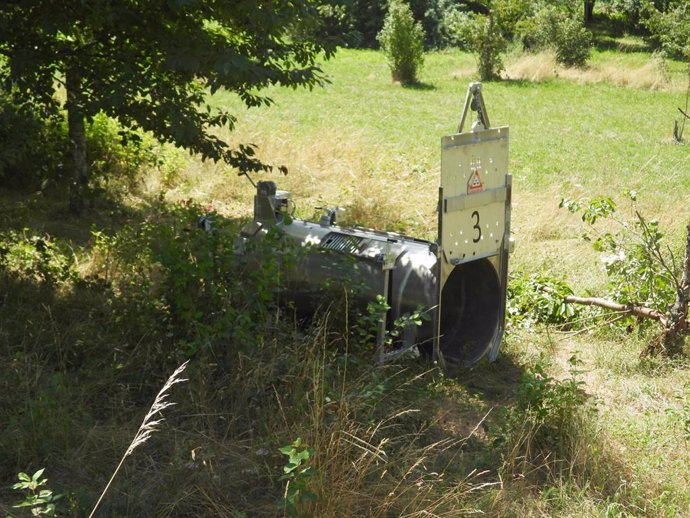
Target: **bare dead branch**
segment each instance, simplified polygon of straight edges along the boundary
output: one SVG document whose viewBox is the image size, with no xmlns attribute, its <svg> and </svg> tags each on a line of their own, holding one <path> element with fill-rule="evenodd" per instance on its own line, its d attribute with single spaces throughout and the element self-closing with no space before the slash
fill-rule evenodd
<svg viewBox="0 0 690 518">
<path fill-rule="evenodd" d="M 662 313 L 656 310 L 642 306 L 637 306 L 630 304 L 623 304 L 614 302 L 603 298 L 593 297 L 566 296 L 563 300 L 567 303 L 572 303 L 590 306 L 596 306 L 633 316 L 652 319 L 664 323 L 667 317 Z"/>
<path fill-rule="evenodd" d="M 596 297 L 581 297 L 573 295 L 569 295 L 562 298 L 565 303 L 571 303 L 589 306 L 595 306 L 607 309 L 623 314 L 652 319 L 665 324 L 667 316 L 656 310 L 642 306 L 638 306 L 631 304 L 623 304 L 614 302 L 607 299 Z M 556 293 L 549 287 L 543 286 L 539 288 L 548 293 Z"/>
</svg>

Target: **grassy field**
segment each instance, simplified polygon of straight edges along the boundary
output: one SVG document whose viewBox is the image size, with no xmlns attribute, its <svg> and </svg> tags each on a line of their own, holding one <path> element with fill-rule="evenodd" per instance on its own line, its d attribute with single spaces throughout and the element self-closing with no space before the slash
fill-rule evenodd
<svg viewBox="0 0 690 518">
<path fill-rule="evenodd" d="M 435 238 L 435 206 L 439 167 L 440 137 L 453 132 L 459 121 L 461 107 L 474 64 L 473 56 L 455 52 L 428 55 L 419 87 L 403 88 L 390 82 L 389 73 L 380 53 L 341 50 L 336 59 L 324 67 L 332 82 L 324 88 L 309 92 L 276 90 L 270 93 L 276 105 L 267 110 L 250 110 L 241 115 L 234 140 L 256 142 L 267 162 L 287 165 L 291 173 L 279 183 L 294 193 L 302 216 L 313 216 L 312 207 L 325 203 L 346 205 L 345 218 L 352 222 L 398 229 L 424 238 Z M 674 145 L 672 130 L 678 107 L 684 105 L 685 91 L 655 91 L 617 87 L 607 83 L 575 84 L 569 80 L 555 79 L 542 82 L 504 81 L 484 85 L 491 124 L 511 126 L 511 169 L 515 182 L 514 234 L 530 253 L 516 255 L 516 264 L 534 267 L 553 256 L 575 260 L 589 249 L 578 242 L 577 220 L 558 210 L 559 197 L 621 196 L 626 189 L 640 191 L 640 205 L 674 230 L 680 231 L 689 212 L 690 162 L 686 147 Z M 248 182 L 229 179 L 215 190 L 208 186 L 208 199 L 234 199 L 230 212 L 247 208 L 252 190 Z M 596 53 L 594 63 L 606 63 L 624 73 L 627 54 L 607 52 Z M 681 64 L 671 65 L 676 82 L 688 79 Z M 218 96 L 217 103 L 240 109 L 235 100 Z M 643 67 L 650 54 L 634 57 L 635 64 Z"/>
<path fill-rule="evenodd" d="M 174 393 L 180 411 L 172 410 L 160 433 L 131 457 L 105 504 L 102 516 L 282 516 L 285 482 L 280 480 L 286 459 L 276 450 L 300 437 L 314 449 L 305 458 L 316 474 L 302 480 L 319 498 L 304 508 L 316 517 L 466 516 L 665 517 L 690 515 L 688 359 L 639 359 L 650 331 L 597 328 L 574 334 L 543 326 L 510 329 L 500 360 L 448 378 L 420 360 L 371 370 L 367 350 L 351 341 L 347 323 L 327 314 L 305 335 L 281 315 L 264 316 L 255 341 L 226 329 L 208 351 L 177 329 L 181 322 L 156 322 L 162 308 L 148 303 L 159 289 L 152 279 L 194 274 L 159 252 L 157 268 L 146 264 L 145 244 L 167 236 L 167 225 L 179 230 L 163 253 L 193 238 L 181 222 L 197 208 L 179 203 L 189 199 L 227 219 L 228 233 L 236 232 L 236 221 L 250 216 L 253 186 L 222 166 L 186 159 L 173 181 L 151 174 L 138 194 L 106 214 L 92 214 L 84 220 L 70 219 L 49 202 L 3 194 L 2 230 L 24 226 L 70 244 L 82 282 L 66 285 L 3 277 L 0 311 L 0 345 L 11 362 L 3 367 L 2 422 L 7 424 L 0 451 L 4 490 L 0 491 L 0 512 L 10 513 L 14 496 L 8 489 L 17 471 L 46 467 L 51 487 L 69 494 L 73 516 L 83 516 L 112 471 L 161 383 L 188 350 L 200 361 L 190 367 L 188 385 Z M 609 195 L 621 200 L 626 189 L 639 191 L 639 208 L 667 229 L 669 242 L 677 248 L 690 215 L 690 148 L 672 141 L 673 118 L 685 103 L 687 72 L 683 64 L 670 62 L 665 78 L 645 49 L 624 41 L 626 53 L 615 49 L 595 52 L 590 70 L 555 74 L 549 57 L 508 56 L 506 80 L 484 84 L 484 96 L 492 126 L 510 125 L 510 166 L 514 179 L 513 230 L 517 243 L 511 266 L 514 272 L 542 272 L 567 280 L 581 292 L 602 290 L 606 281 L 599 256 L 583 239 L 580 219 L 557 207 L 560 199 Z M 475 60 L 460 52 L 429 53 L 418 86 L 393 85 L 381 54 L 371 51 L 342 50 L 323 67 L 331 82 L 311 92 L 272 89 L 272 108 L 244 110 L 233 96 L 217 94 L 213 102 L 239 115 L 232 142 L 253 142 L 266 162 L 288 166 L 288 176 L 267 175 L 294 195 L 300 216 L 310 218 L 322 204 L 345 206 L 344 221 L 434 239 L 441 136 L 454 133 Z M 542 403 L 546 418 L 540 421 L 524 409 L 525 399 Z M 228 292 L 225 296 L 248 309 L 255 295 Z M 100 242 L 90 234 L 95 228 L 114 239 Z M 26 394 L 20 406 L 9 395 Z"/>
</svg>

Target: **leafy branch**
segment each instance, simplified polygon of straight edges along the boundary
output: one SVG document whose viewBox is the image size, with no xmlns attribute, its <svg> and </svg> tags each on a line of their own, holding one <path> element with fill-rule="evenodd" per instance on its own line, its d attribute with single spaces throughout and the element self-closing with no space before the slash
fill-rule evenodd
<svg viewBox="0 0 690 518">
<path fill-rule="evenodd" d="M 613 200 L 606 197 L 598 197 L 586 202 L 561 199 L 560 207 L 574 213 L 580 213 L 582 220 L 588 227 L 588 232 L 582 237 L 593 244 L 594 249 L 606 255 L 602 257 L 609 277 L 612 299 L 596 297 L 580 297 L 570 294 L 563 297 L 563 302 L 567 303 L 596 306 L 640 318 L 656 320 L 663 326 L 662 332 L 650 342 L 641 355 L 654 355 L 660 352 L 670 353 L 678 350 L 688 329 L 688 303 L 690 299 L 690 224 L 688 224 L 684 261 L 680 268 L 670 247 L 662 243 L 663 235 L 656 220 L 648 220 L 636 208 L 637 193 L 628 190 L 627 195 L 632 203 L 632 216 L 628 219 L 621 217 Z M 594 225 L 599 219 L 606 219 L 617 224 L 619 229 L 616 233 L 598 231 Z"/>
</svg>

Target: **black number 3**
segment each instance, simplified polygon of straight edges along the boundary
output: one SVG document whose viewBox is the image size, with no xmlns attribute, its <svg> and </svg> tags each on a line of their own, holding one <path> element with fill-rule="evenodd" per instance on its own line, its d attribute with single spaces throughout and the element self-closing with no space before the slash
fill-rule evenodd
<svg viewBox="0 0 690 518">
<path fill-rule="evenodd" d="M 473 238 L 473 243 L 477 243 L 481 240 L 482 234 L 481 229 L 479 225 L 479 220 L 480 220 L 478 211 L 474 211 L 471 216 L 474 220 L 475 219 L 473 228 L 477 230 L 477 234 L 475 238 Z"/>
</svg>

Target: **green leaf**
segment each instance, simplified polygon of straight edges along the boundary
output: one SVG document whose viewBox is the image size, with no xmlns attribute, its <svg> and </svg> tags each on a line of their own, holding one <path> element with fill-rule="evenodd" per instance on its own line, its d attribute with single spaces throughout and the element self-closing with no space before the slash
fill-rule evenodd
<svg viewBox="0 0 690 518">
<path fill-rule="evenodd" d="M 33 482 L 34 481 L 37 481 L 42 475 L 45 470 L 45 468 L 42 468 L 37 471 L 36 471 L 32 477 Z"/>
</svg>

